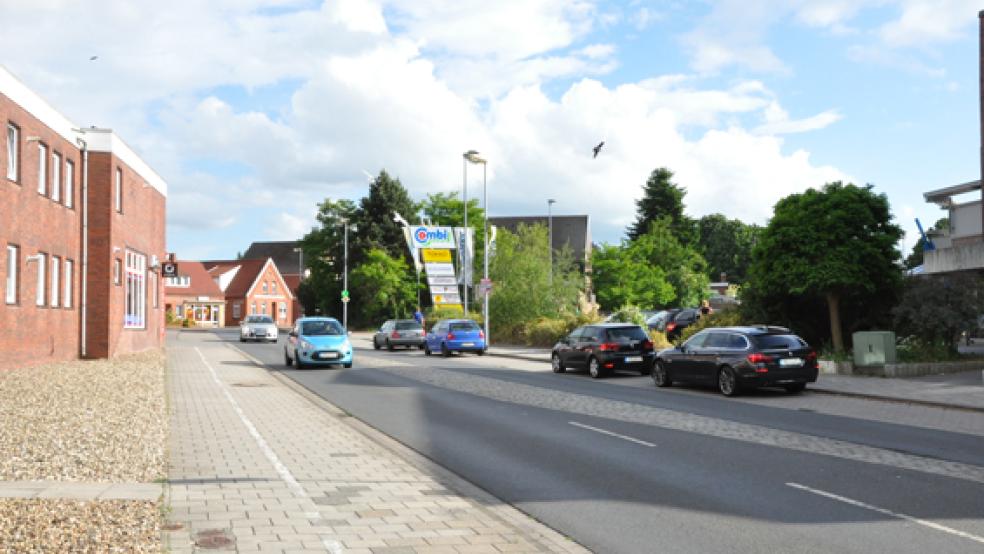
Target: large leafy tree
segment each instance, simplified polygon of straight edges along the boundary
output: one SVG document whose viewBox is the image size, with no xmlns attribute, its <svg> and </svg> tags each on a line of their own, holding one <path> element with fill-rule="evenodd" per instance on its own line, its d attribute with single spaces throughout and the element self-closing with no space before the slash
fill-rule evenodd
<svg viewBox="0 0 984 554">
<path fill-rule="evenodd" d="M 351 272 L 352 304 L 359 309 L 352 311 L 357 315 L 356 322 L 362 325 L 390 318 L 404 318 L 412 314 L 416 296 L 414 283 L 406 278 L 408 271 L 407 264 L 403 258 L 390 256 L 384 249 L 373 248 L 365 255 L 361 264 Z"/>
<path fill-rule="evenodd" d="M 871 185 L 861 187 L 834 181 L 819 190 L 813 189 L 784 198 L 776 204 L 773 216 L 753 250 L 753 259 L 750 268 L 750 280 L 756 301 L 764 305 L 782 306 L 784 297 L 810 297 L 822 299 L 828 310 L 830 336 L 835 350 L 843 352 L 844 346 L 841 318 L 842 300 L 850 299 L 853 308 L 872 307 L 876 299 L 892 296 L 901 284 L 900 254 L 896 246 L 902 235 L 901 229 L 894 224 L 888 201 L 884 194 L 873 193 Z"/>
<path fill-rule="evenodd" d="M 745 281 L 751 258 L 752 249 L 761 230 L 759 226 L 746 224 L 736 219 L 727 219 L 723 214 L 712 214 L 701 217 L 697 224 L 699 249 L 707 262 L 708 276 L 716 282 L 724 272 L 730 282 L 741 283 Z"/>
<path fill-rule="evenodd" d="M 923 264 L 926 241 L 920 236 L 913 248 L 912 252 L 906 257 L 904 264 L 906 269 L 913 269 Z M 933 226 L 926 230 L 927 234 L 932 231 L 936 231 L 948 229 L 949 225 L 949 218 L 945 217 L 938 220 Z"/>
<path fill-rule="evenodd" d="M 393 220 L 395 211 L 412 223 L 417 221 L 418 206 L 412 199 L 398 178 L 394 179 L 384 169 L 379 174 L 370 185 L 368 194 L 360 200 L 355 219 L 357 229 L 354 234 L 354 249 L 350 248 L 350 259 L 357 263 L 362 261 L 372 248 L 384 249 L 390 256 L 403 258 L 409 262 L 409 252 L 402 226 Z"/>
<path fill-rule="evenodd" d="M 329 198 L 319 204 L 317 217 L 318 225 L 302 238 L 301 242 L 306 266 L 310 269 L 310 274 L 301 284 L 299 291 L 299 300 L 307 314 L 319 314 L 340 316 L 343 264 L 343 219 L 354 220 L 357 209 L 355 203 L 349 200 L 333 200 Z"/>
<path fill-rule="evenodd" d="M 628 228 L 627 233 L 629 240 L 634 240 L 647 233 L 652 222 L 662 218 L 669 218 L 671 229 L 680 241 L 689 245 L 695 238 L 695 231 L 694 222 L 684 214 L 684 208 L 683 199 L 686 193 L 685 189 L 673 182 L 673 172 L 664 167 L 653 170 L 645 185 L 642 198 L 636 201 L 637 209 L 637 217 L 635 222 Z"/>
<path fill-rule="evenodd" d="M 894 311 L 896 329 L 901 336 L 911 336 L 928 343 L 942 343 L 953 353 L 957 353 L 956 344 L 961 332 L 976 329 L 978 316 L 984 309 L 984 281 L 972 274 L 952 274 L 950 275 L 928 275 L 911 277 L 906 280 L 904 293 L 901 301 Z"/>
</svg>

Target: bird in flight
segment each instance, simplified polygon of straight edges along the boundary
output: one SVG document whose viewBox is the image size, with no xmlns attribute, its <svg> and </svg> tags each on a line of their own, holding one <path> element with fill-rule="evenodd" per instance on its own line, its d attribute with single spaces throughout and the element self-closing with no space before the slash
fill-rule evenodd
<svg viewBox="0 0 984 554">
<path fill-rule="evenodd" d="M 93 61 L 99 58 L 98 57 L 97 55 L 96 55 L 89 57 L 89 61 Z"/>
<path fill-rule="evenodd" d="M 603 141 L 593 148 L 593 158 L 597 158 L 598 155 L 605 142 Z"/>
</svg>

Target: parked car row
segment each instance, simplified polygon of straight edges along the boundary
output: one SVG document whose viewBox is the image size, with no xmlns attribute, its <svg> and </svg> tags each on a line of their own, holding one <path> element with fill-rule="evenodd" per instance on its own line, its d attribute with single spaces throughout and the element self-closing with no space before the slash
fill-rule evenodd
<svg viewBox="0 0 984 554">
<path fill-rule="evenodd" d="M 656 387 L 668 387 L 675 383 L 713 384 L 724 396 L 733 396 L 748 388 L 779 386 L 791 393 L 802 392 L 808 383 L 816 382 L 819 372 L 817 354 L 804 340 L 783 327 L 763 326 L 709 328 L 700 331 L 678 346 L 656 352 L 644 329 L 637 325 L 605 323 L 579 327 L 552 347 L 551 363 L 554 373 L 562 373 L 571 368 L 586 369 L 592 378 L 599 378 L 618 370 L 637 371 L 642 374 L 650 373 Z"/>
<path fill-rule="evenodd" d="M 488 351 L 484 333 L 477 323 L 469 319 L 449 319 L 437 321 L 429 332 L 425 332 L 421 324 L 413 319 L 406 320 L 388 320 L 377 330 L 372 339 L 374 349 L 378 350 L 384 347 L 391 351 L 400 346 L 410 349 L 415 348 L 422 349 L 429 356 L 436 352 L 448 357 L 455 352 L 473 352 L 482 356 Z"/>
</svg>

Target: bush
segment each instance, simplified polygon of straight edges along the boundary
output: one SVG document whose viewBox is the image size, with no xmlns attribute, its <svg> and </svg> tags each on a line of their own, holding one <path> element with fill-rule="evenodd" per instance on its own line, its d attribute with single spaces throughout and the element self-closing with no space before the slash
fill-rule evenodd
<svg viewBox="0 0 984 554">
<path fill-rule="evenodd" d="M 552 318 L 540 318 L 536 320 L 528 323 L 525 330 L 525 343 L 530 345 L 547 347 L 552 346 L 561 338 L 567 335 L 573 328 L 568 320 Z"/>
<path fill-rule="evenodd" d="M 490 332 L 493 344 L 512 344 L 543 347 L 551 347 L 561 338 L 567 335 L 577 327 L 601 321 L 596 313 L 568 314 L 558 318 L 539 318 L 533 321 L 505 326 L 493 327 Z"/>
<path fill-rule="evenodd" d="M 961 359 L 961 355 L 956 352 L 945 340 L 927 340 L 914 336 L 908 336 L 899 340 L 897 344 L 897 358 L 899 362 L 906 363 L 935 362 L 955 361 Z"/>
<path fill-rule="evenodd" d="M 649 330 L 648 333 L 651 341 L 653 342 L 654 348 L 657 352 L 664 349 L 672 347 L 673 345 L 668 339 L 665 333 L 655 330 Z"/>
<path fill-rule="evenodd" d="M 687 327 L 682 331 L 680 340 L 684 341 L 699 331 L 706 328 L 713 327 L 717 327 L 740 326 L 748 324 L 739 309 L 728 309 L 726 310 L 716 311 L 706 316 L 701 317 L 693 324 Z"/>
<path fill-rule="evenodd" d="M 184 328 L 190 328 L 191 326 L 191 321 L 188 319 L 186 318 L 182 320 L 181 326 Z"/>
<path fill-rule="evenodd" d="M 638 306 L 630 305 L 623 306 L 613 313 L 610 319 L 611 322 L 626 323 L 633 323 L 645 327 L 646 325 L 645 317 Z"/>
<path fill-rule="evenodd" d="M 482 325 L 483 321 L 483 317 L 480 313 L 472 312 L 466 315 L 459 309 L 439 306 L 435 306 L 428 310 L 425 316 L 425 320 L 428 326 L 442 319 L 471 319 Z"/>
</svg>

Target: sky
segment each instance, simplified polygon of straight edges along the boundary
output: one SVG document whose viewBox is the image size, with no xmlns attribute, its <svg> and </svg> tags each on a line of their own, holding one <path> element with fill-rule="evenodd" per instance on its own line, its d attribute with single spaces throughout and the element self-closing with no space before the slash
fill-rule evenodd
<svg viewBox="0 0 984 554">
<path fill-rule="evenodd" d="M 385 168 L 419 200 L 431 193 L 462 191 L 462 152 L 475 148 L 488 160 L 489 213 L 493 216 L 546 214 L 548 197 L 556 199 L 553 214 L 589 214 L 594 241 L 618 242 L 635 216 L 635 204 L 652 169 L 668 166 L 686 191 L 686 211 L 693 217 L 714 213 L 765 225 L 778 199 L 837 179 L 867 185 L 888 196 L 908 250 L 917 238 L 914 217 L 928 226 L 946 213 L 922 200 L 923 192 L 980 178 L 977 3 L 964 0 L 777 0 L 660 1 L 528 0 L 172 0 L 165 4 L 147 1 L 0 0 L 0 63 L 78 124 L 112 128 L 169 183 L 167 248 L 183 259 L 230 258 L 256 240 L 296 240 L 313 226 L 319 200 L 364 197 L 370 176 Z M 469 196 L 481 195 L 481 170 L 468 171 Z M 597 159 L 591 147 L 606 142 Z"/>
</svg>

